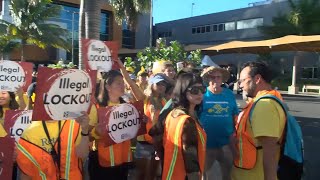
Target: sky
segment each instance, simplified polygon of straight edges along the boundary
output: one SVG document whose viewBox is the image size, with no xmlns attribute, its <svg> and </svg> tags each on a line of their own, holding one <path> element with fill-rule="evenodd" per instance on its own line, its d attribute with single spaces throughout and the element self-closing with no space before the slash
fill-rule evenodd
<svg viewBox="0 0 320 180">
<path fill-rule="evenodd" d="M 153 10 L 154 24 L 158 23 L 163 22 L 179 19 L 191 17 L 191 15 L 196 16 L 218 12 L 248 7 L 249 2 L 250 3 L 263 1 L 265 0 L 153 0 Z M 194 5 L 191 4 L 194 3 Z"/>
</svg>

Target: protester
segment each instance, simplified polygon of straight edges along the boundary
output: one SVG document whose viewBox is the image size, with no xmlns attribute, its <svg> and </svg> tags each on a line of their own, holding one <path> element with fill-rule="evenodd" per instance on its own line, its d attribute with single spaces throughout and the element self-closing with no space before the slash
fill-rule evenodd
<svg viewBox="0 0 320 180">
<path fill-rule="evenodd" d="M 231 65 L 228 65 L 227 68 L 227 70 L 230 74 L 230 76 L 226 82 L 227 87 L 232 91 L 234 90 L 234 83 L 236 83 L 237 79 L 236 75 L 233 73 L 233 69 Z"/>
<path fill-rule="evenodd" d="M 176 79 L 175 78 L 176 72 L 172 63 L 168 62 L 163 64 L 165 65 L 164 66 L 162 70 L 163 73 L 172 80 Z"/>
<path fill-rule="evenodd" d="M 155 178 L 156 171 L 158 166 L 158 161 L 155 160 L 155 150 L 152 144 L 152 137 L 148 133 L 152 126 L 157 123 L 159 114 L 161 110 L 166 103 L 165 94 L 167 83 L 164 77 L 165 75 L 160 74 L 156 74 L 156 75 L 149 79 L 149 84 L 145 92 L 146 98 L 144 102 L 144 114 L 148 117 L 148 121 L 146 126 L 147 134 L 139 136 L 137 139 L 135 158 L 137 167 L 137 174 L 136 179 L 139 180 L 145 179 L 147 180 Z"/>
<path fill-rule="evenodd" d="M 82 161 L 87 157 L 88 153 L 89 137 L 88 139 L 89 131 L 89 124 L 88 126 L 89 119 L 87 114 L 83 111 L 83 115 L 74 120 L 52 121 L 32 121 L 32 123 L 29 127 L 25 129 L 17 145 L 18 154 L 17 157 L 17 162 L 21 171 L 20 176 L 20 180 L 35 180 L 46 179 L 50 180 L 63 179 L 82 179 Z"/>
<path fill-rule="evenodd" d="M 202 72 L 202 76 L 207 85 L 208 85 L 206 93 L 204 94 L 203 101 L 201 108 L 199 112 L 201 122 L 203 126 L 207 133 L 207 145 L 206 162 L 205 179 L 213 179 L 215 172 L 210 170 L 214 163 L 217 161 L 220 166 L 222 177 L 223 180 L 229 180 L 233 161 L 232 154 L 229 143 L 229 137 L 233 134 L 235 127 L 235 123 L 238 112 L 237 104 L 234 95 L 232 91 L 226 88 L 221 87 L 222 82 L 226 81 L 229 77 L 229 72 L 225 69 L 211 66 L 207 68 Z"/>
<path fill-rule="evenodd" d="M 147 81 L 148 75 L 148 73 L 144 71 L 139 71 L 137 75 L 138 75 L 138 79 L 137 84 L 138 86 L 141 90 L 142 91 L 144 92 L 148 85 L 148 79 Z"/>
<path fill-rule="evenodd" d="M 173 109 L 173 106 L 172 99 L 169 99 L 165 105 L 162 109 L 159 115 L 157 123 L 150 129 L 149 134 L 153 139 L 153 143 L 155 147 L 157 154 L 160 158 L 162 163 L 163 163 L 163 151 L 164 153 L 163 144 L 163 140 L 164 128 L 165 124 L 164 123 L 167 116 Z M 198 70 L 190 68 L 184 68 L 178 72 L 177 75 L 177 80 L 183 74 L 188 73 L 192 73 L 196 75 L 200 75 L 199 74 Z"/>
<path fill-rule="evenodd" d="M 16 93 L 7 91 L 0 91 L 0 137 L 5 137 L 7 134 L 3 127 L 4 126 L 4 122 L 5 112 L 8 110 L 15 110 L 17 109 L 24 110 L 25 106 L 25 103 L 23 99 L 23 93 L 22 88 L 17 88 L 17 89 Z M 16 94 L 19 98 L 19 102 L 16 101 Z"/>
<path fill-rule="evenodd" d="M 202 83 L 202 78 L 191 73 L 187 73 L 185 74 L 181 74 L 177 80 L 177 82 L 173 92 L 173 109 L 166 118 L 163 140 L 164 152 L 164 161 L 162 179 L 172 179 L 176 180 L 193 179 L 200 179 L 204 169 L 206 139 L 206 135 L 197 118 L 196 112 L 200 103 L 201 103 L 203 94 L 205 92 L 205 88 Z"/>
<path fill-rule="evenodd" d="M 103 124 L 98 122 L 97 113 L 95 108 L 91 108 L 93 109 L 90 115 L 90 125 L 94 127 L 91 131 L 91 135 L 94 141 L 92 149 L 89 156 L 89 173 L 91 179 L 105 179 L 105 178 L 118 180 L 127 179 L 128 173 L 128 166 L 132 161 L 131 143 L 130 140 L 125 141 L 121 143 L 109 146 L 105 146 L 104 142 L 100 141 L 99 140 L 103 130 Z M 114 70 L 109 71 L 103 75 L 101 80 L 99 89 L 97 97 L 98 107 L 114 106 L 126 102 L 120 97 L 124 95 L 125 89 L 125 84 L 124 79 L 128 85 L 129 84 L 133 94 L 136 100 L 144 100 L 144 95 L 137 85 L 130 78 L 121 61 L 117 60 L 120 67 L 121 72 Z"/>
<path fill-rule="evenodd" d="M 272 99 L 262 99 L 258 102 L 253 110 L 252 109 L 253 101 L 264 95 L 272 95 L 282 99 L 281 94 L 277 91 L 272 89 L 270 83 L 272 79 L 272 74 L 267 65 L 261 62 L 249 62 L 244 64 L 240 75 L 239 84 L 248 97 L 253 98 L 243 110 L 235 136 L 237 140 L 235 146 L 237 150 L 236 156 L 234 160 L 234 166 L 232 170 L 232 179 L 237 180 L 254 180 L 258 179 L 271 180 L 277 180 L 277 168 L 280 152 L 279 140 L 283 133 L 285 122 L 285 113 L 280 104 Z M 253 114 L 250 115 L 251 109 Z"/>
</svg>

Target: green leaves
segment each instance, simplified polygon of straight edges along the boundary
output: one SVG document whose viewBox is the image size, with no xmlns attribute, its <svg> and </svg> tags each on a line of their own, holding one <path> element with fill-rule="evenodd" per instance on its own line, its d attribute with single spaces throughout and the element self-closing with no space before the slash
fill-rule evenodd
<svg viewBox="0 0 320 180">
<path fill-rule="evenodd" d="M 137 52 L 137 56 L 140 62 L 140 65 L 144 67 L 145 69 L 149 69 L 151 68 L 153 63 L 160 60 L 166 60 L 171 62 L 175 65 L 177 62 L 186 61 L 187 57 L 187 53 L 184 49 L 183 45 L 181 44 L 177 41 L 171 41 L 169 46 L 165 45 L 165 40 L 161 38 L 160 37 L 157 41 L 157 47 L 151 47 L 153 48 L 148 47 L 143 50 L 142 52 Z M 201 50 L 198 50 L 190 52 L 190 61 L 198 65 L 201 63 Z"/>
<path fill-rule="evenodd" d="M 136 67 L 136 64 L 131 57 L 126 57 L 125 59 L 124 66 L 127 67 L 132 67 L 135 71 Z"/>
<path fill-rule="evenodd" d="M 273 38 L 280 37 L 287 35 L 315 35 L 320 33 L 320 23 L 319 19 L 320 15 L 320 5 L 319 0 L 298 0 L 300 1 L 288 0 L 291 10 L 288 14 L 280 14 L 273 18 L 273 26 L 263 26 L 259 28 L 261 32 Z"/>
</svg>

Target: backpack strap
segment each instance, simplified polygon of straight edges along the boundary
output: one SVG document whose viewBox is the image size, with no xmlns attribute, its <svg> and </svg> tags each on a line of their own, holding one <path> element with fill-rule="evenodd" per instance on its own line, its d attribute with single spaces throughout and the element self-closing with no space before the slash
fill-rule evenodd
<svg viewBox="0 0 320 180">
<path fill-rule="evenodd" d="M 249 117 L 249 121 L 251 126 L 251 122 L 253 111 L 254 108 L 259 101 L 259 100 L 264 99 L 271 99 L 275 100 L 279 105 L 280 103 L 280 105 L 284 111 L 285 115 L 286 118 L 288 113 L 288 109 L 287 105 L 284 104 L 282 100 L 281 100 L 277 97 L 273 95 L 269 94 L 262 96 L 258 98 L 258 99 L 254 101 L 251 110 L 250 108 Z M 281 145 L 285 143 L 286 129 L 287 126 L 285 122 L 285 124 L 284 129 L 282 134 L 278 142 L 279 145 Z"/>
<path fill-rule="evenodd" d="M 255 101 L 254 101 L 251 109 L 249 115 L 249 120 L 251 125 L 251 119 L 253 112 L 253 110 L 256 105 L 259 101 L 259 100 L 264 99 L 272 99 L 279 103 L 283 109 L 285 113 L 285 115 L 287 115 L 288 107 L 277 97 L 273 95 L 267 94 L 269 95 L 265 95 L 260 97 Z"/>
</svg>

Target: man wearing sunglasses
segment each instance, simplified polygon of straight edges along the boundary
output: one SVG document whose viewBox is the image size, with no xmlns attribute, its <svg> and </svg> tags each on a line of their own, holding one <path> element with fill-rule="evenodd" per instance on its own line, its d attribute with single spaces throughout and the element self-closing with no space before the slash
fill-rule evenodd
<svg viewBox="0 0 320 180">
<path fill-rule="evenodd" d="M 207 90 L 203 97 L 203 102 L 199 113 L 200 120 L 207 134 L 207 142 L 206 165 L 204 179 L 212 179 L 216 176 L 217 172 L 211 168 L 216 161 L 219 163 L 223 180 L 230 180 L 230 173 L 231 171 L 233 158 L 231 150 L 229 141 L 230 137 L 233 133 L 235 128 L 234 121 L 239 113 L 237 106 L 234 94 L 231 90 L 227 88 L 221 87 L 222 83 L 227 81 L 230 75 L 228 71 L 219 67 L 214 67 L 212 66 L 207 68 L 203 71 L 201 76 L 203 77 L 204 81 L 208 85 Z"/>
</svg>

